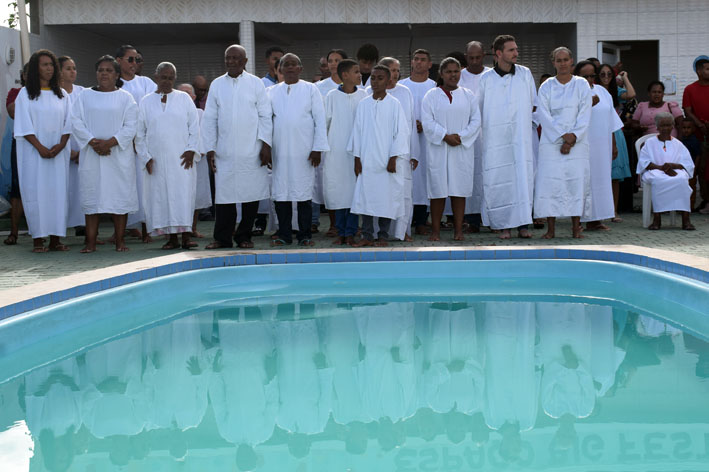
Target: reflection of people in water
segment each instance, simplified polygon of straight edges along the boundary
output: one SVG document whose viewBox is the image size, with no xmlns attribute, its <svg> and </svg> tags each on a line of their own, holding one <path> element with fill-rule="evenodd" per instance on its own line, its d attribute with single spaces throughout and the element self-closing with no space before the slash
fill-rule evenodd
<svg viewBox="0 0 709 472">
<path fill-rule="evenodd" d="M 709 378 L 709 343 L 687 333 L 683 333 L 685 348 L 686 346 L 687 351 L 697 355 L 697 359 L 695 367 L 695 373 L 697 377 L 704 379 Z"/>
<path fill-rule="evenodd" d="M 45 467 L 48 471 L 55 472 L 61 472 L 68 471 L 73 463 L 74 457 L 74 447 L 73 442 L 74 432 L 74 428 L 70 427 L 64 434 L 57 436 L 49 429 L 43 429 L 39 434 L 39 451 L 41 455 Z"/>
<path fill-rule="evenodd" d="M 246 472 L 255 470 L 258 464 L 258 459 L 257 455 L 252 446 L 245 444 L 240 444 L 237 449 L 236 458 L 236 465 L 239 471 Z"/>
</svg>

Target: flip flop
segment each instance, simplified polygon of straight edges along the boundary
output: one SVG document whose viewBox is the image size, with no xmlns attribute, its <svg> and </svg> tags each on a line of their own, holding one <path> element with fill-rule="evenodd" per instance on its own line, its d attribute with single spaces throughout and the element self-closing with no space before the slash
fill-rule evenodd
<svg viewBox="0 0 709 472">
<path fill-rule="evenodd" d="M 314 243 L 311 239 L 304 239 L 298 242 L 299 247 L 300 246 L 309 246 L 307 247 L 313 246 L 315 245 L 315 241 Z"/>
<path fill-rule="evenodd" d="M 250 241 L 243 241 L 238 243 L 238 247 L 242 249 L 249 249 L 254 248 L 254 243 Z"/>
<path fill-rule="evenodd" d="M 51 246 L 47 247 L 48 252 L 49 251 L 56 252 L 65 252 L 70 250 L 71 249 L 67 246 L 63 244 L 58 244 L 55 246 Z"/>
<path fill-rule="evenodd" d="M 162 246 L 161 249 L 166 250 L 172 250 L 180 248 L 180 245 L 174 243 L 168 242 Z"/>
<path fill-rule="evenodd" d="M 218 241 L 213 241 L 212 243 L 208 244 L 205 248 L 205 250 L 227 249 L 231 248 L 233 246 L 229 245 L 230 246 L 224 245 Z"/>
<path fill-rule="evenodd" d="M 291 245 L 293 243 L 286 242 L 285 240 L 279 239 L 275 239 L 271 241 L 271 246 L 276 247 Z"/>
<path fill-rule="evenodd" d="M 16 245 L 17 243 L 18 236 L 14 234 L 11 234 L 2 242 L 6 245 Z"/>
</svg>

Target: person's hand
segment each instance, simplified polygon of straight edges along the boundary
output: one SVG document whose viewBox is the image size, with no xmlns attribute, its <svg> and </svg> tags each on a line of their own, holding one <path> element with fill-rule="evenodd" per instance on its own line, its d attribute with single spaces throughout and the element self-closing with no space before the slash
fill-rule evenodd
<svg viewBox="0 0 709 472">
<path fill-rule="evenodd" d="M 79 162 L 79 151 L 71 151 L 70 156 L 70 160 L 75 163 L 78 164 Z"/>
<path fill-rule="evenodd" d="M 415 159 L 411 159 L 411 163 L 412 171 L 416 170 L 419 164 L 419 161 Z"/>
<path fill-rule="evenodd" d="M 195 356 L 191 356 L 188 360 L 186 366 L 191 375 L 199 375 L 203 372 L 202 371 L 201 367 L 200 367 L 198 358 Z"/>
<path fill-rule="evenodd" d="M 626 81 L 628 77 L 628 73 L 625 71 L 620 71 L 618 75 L 624 82 Z"/>
<path fill-rule="evenodd" d="M 709 126 L 709 122 L 701 122 L 697 127 L 701 134 L 706 135 L 708 134 Z"/>
<path fill-rule="evenodd" d="M 272 163 L 272 156 L 271 147 L 266 143 L 262 143 L 262 145 L 259 156 L 261 162 L 261 166 L 266 166 L 271 169 Z"/>
<path fill-rule="evenodd" d="M 185 151 L 181 156 L 181 165 L 185 170 L 189 169 L 193 167 L 194 157 L 194 151 Z"/>
<path fill-rule="evenodd" d="M 110 140 L 103 140 L 95 138 L 89 142 L 93 149 L 96 153 L 102 156 L 106 156 L 111 154 L 111 145 Z"/>
<path fill-rule="evenodd" d="M 146 170 L 150 176 L 151 174 L 152 176 L 153 166 L 153 159 L 151 158 L 146 164 Z"/>
<path fill-rule="evenodd" d="M 663 169 L 663 170 L 667 176 L 676 176 L 677 174 L 676 170 L 675 170 L 672 168 Z"/>
<path fill-rule="evenodd" d="M 457 134 L 448 134 L 444 136 L 443 141 L 447 144 L 453 147 L 461 145 L 461 139 L 459 135 Z"/>
<path fill-rule="evenodd" d="M 576 143 L 577 138 L 575 134 L 573 133 L 567 133 L 562 136 L 563 141 L 571 147 L 573 147 Z"/>
<path fill-rule="evenodd" d="M 59 143 L 55 145 L 49 150 L 51 157 L 55 157 L 64 149 L 65 145 L 66 144 Z"/>
<path fill-rule="evenodd" d="M 321 161 L 321 152 L 319 151 L 312 151 L 309 156 L 308 159 L 313 167 L 318 167 Z"/>
<path fill-rule="evenodd" d="M 423 128 L 421 123 L 420 120 L 416 120 L 416 123 L 417 133 L 421 133 L 423 132 Z"/>
<path fill-rule="evenodd" d="M 361 161 L 359 157 L 355 157 L 354 166 L 354 172 L 356 176 L 359 176 L 362 172 L 362 165 Z"/>
<path fill-rule="evenodd" d="M 392 173 L 396 173 L 396 162 L 397 156 L 391 156 L 389 159 L 387 166 L 387 172 Z"/>
<path fill-rule="evenodd" d="M 597 95 L 594 95 L 592 98 L 592 106 L 594 106 L 599 103 L 600 99 Z"/>
<path fill-rule="evenodd" d="M 215 151 L 209 151 L 207 154 L 207 158 L 209 166 L 213 173 L 217 172 L 215 160 Z"/>
<path fill-rule="evenodd" d="M 562 154 L 566 155 L 570 153 L 571 147 L 568 143 L 564 142 L 561 147 L 560 150 L 561 154 Z"/>
<path fill-rule="evenodd" d="M 51 150 L 47 148 L 41 144 L 39 144 L 36 148 L 38 152 L 42 158 L 49 159 L 55 157 L 51 154 Z"/>
<path fill-rule="evenodd" d="M 612 154 L 612 160 L 615 160 L 617 158 L 618 154 L 618 150 L 617 146 L 614 145 L 613 147 Z"/>
</svg>

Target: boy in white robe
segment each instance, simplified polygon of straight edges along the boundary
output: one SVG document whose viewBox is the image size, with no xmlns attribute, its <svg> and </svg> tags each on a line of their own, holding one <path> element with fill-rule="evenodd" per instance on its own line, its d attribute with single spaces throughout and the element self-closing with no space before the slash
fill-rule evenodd
<svg viewBox="0 0 709 472">
<path fill-rule="evenodd" d="M 690 201 L 692 190 L 688 182 L 694 171 L 694 163 L 687 149 L 681 141 L 671 136 L 673 125 L 673 118 L 671 114 L 665 112 L 656 114 L 655 121 L 659 134 L 645 142 L 638 158 L 637 173 L 642 176 L 642 181 L 651 184 L 651 190 L 653 213 L 653 222 L 647 229 L 658 230 L 661 226 L 661 213 L 671 211 L 680 211 L 682 218 L 682 230 L 692 230 L 696 228 L 691 224 L 689 214 L 691 210 Z"/>
<path fill-rule="evenodd" d="M 271 243 L 275 246 L 292 245 L 292 202 L 297 202 L 299 232 L 297 234 L 298 244 L 304 246 L 313 246 L 311 229 L 312 201 L 315 182 L 315 169 L 321 162 L 321 152 L 329 151 L 325 121 L 325 115 L 323 101 L 317 88 L 314 84 L 300 80 L 302 65 L 299 57 L 290 53 L 283 56 L 280 62 L 280 69 L 285 81 L 275 86 L 269 91 L 273 113 L 273 149 L 272 198 L 275 204 L 279 227 L 278 238 Z"/>
<path fill-rule="evenodd" d="M 139 124 L 136 139 L 136 146 L 139 158 L 145 166 L 143 201 L 146 217 L 147 229 L 151 235 L 169 234 L 169 241 L 161 248 L 166 249 L 179 249 L 178 233 L 182 233 L 182 249 L 188 249 L 197 245 L 190 242 L 193 222 L 197 172 L 193 164 L 195 157 L 199 160 L 199 124 L 197 110 L 190 96 L 184 92 L 173 90 L 176 73 L 175 66 L 168 62 L 163 62 L 157 67 L 155 76 L 158 86 L 157 91 L 145 96 L 140 103 L 139 112 Z"/>
<path fill-rule="evenodd" d="M 355 122 L 349 149 L 355 157 L 355 172 L 357 178 L 351 212 L 362 215 L 362 239 L 356 246 L 386 246 L 389 235 L 389 228 L 392 219 L 396 219 L 404 215 L 403 200 L 404 183 L 402 173 L 397 171 L 397 167 L 403 165 L 403 156 L 409 153 L 409 130 L 400 102 L 386 93 L 386 88 L 391 76 L 388 67 L 378 65 L 373 68 L 370 80 L 373 94 L 360 102 L 357 108 Z M 379 227 L 378 240 L 373 242 L 374 217 L 379 217 Z"/>
<path fill-rule="evenodd" d="M 359 66 L 354 60 L 344 59 L 338 63 L 337 75 L 342 81 L 342 85 L 335 89 L 330 91 L 325 98 L 325 106 L 326 122 L 330 151 L 323 155 L 323 186 L 326 208 L 335 210 L 336 224 L 338 236 L 332 243 L 338 245 L 346 244 L 353 245 L 355 233 L 357 232 L 359 219 L 357 215 L 350 212 L 354 191 L 356 179 L 353 168 L 354 156 L 347 150 L 354 122 L 357 105 L 368 95 L 365 91 L 357 87 L 361 81 Z"/>
</svg>

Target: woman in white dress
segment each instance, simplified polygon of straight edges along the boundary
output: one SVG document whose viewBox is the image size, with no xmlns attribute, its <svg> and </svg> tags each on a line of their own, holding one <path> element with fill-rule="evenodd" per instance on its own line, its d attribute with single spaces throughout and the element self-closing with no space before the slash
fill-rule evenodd
<svg viewBox="0 0 709 472">
<path fill-rule="evenodd" d="M 19 181 L 22 201 L 30 235 L 33 239 L 33 252 L 40 253 L 51 251 L 68 251 L 68 247 L 61 243 L 60 238 L 66 236 L 67 210 L 67 191 L 69 156 L 68 142 L 70 135 L 70 101 L 60 87 L 60 70 L 56 56 L 49 50 L 43 49 L 34 53 L 30 59 L 26 79 L 26 86 L 20 91 L 15 103 L 14 135 L 16 140 Z M 44 247 L 45 237 L 49 237 L 49 246 Z"/>
<path fill-rule="evenodd" d="M 462 226 L 465 209 L 465 197 L 472 197 L 474 165 L 473 145 L 480 132 L 481 118 L 476 96 L 467 89 L 458 86 L 460 75 L 460 64 L 455 58 L 446 58 L 441 62 L 440 71 L 443 84 L 426 92 L 421 107 L 421 121 L 426 139 L 427 157 L 427 176 L 428 196 L 431 200 L 432 230 L 429 240 L 434 241 L 440 240 L 440 223 L 445 205 L 446 198 L 450 196 L 454 219 L 454 240 L 459 241 L 464 240 Z"/>
<path fill-rule="evenodd" d="M 136 133 L 138 110 L 132 94 L 120 89 L 120 67 L 113 57 L 107 55 L 100 58 L 96 64 L 97 86 L 84 90 L 73 106 L 72 115 L 73 135 L 81 150 L 79 169 L 82 212 L 86 215 L 86 247 L 80 252 L 89 253 L 96 251 L 96 242 L 100 214 L 107 213 L 113 216 L 116 252 L 128 251 L 124 238 L 127 215 L 138 211 L 138 196 L 136 184 L 133 142 Z"/>
<path fill-rule="evenodd" d="M 572 234 L 574 238 L 583 238 L 580 219 L 590 205 L 590 178 L 589 147 L 587 137 L 591 114 L 592 101 L 590 87 L 582 77 L 572 76 L 573 58 L 569 49 L 564 47 L 559 47 L 552 52 L 552 61 L 556 70 L 556 76 L 545 81 L 541 86 L 538 93 L 536 114 L 542 127 L 539 149 L 538 164 L 535 181 L 534 210 L 534 218 L 548 218 L 548 231 L 542 238 L 549 239 L 555 238 L 555 223 L 557 217 L 571 217 L 572 225 Z"/>
</svg>

